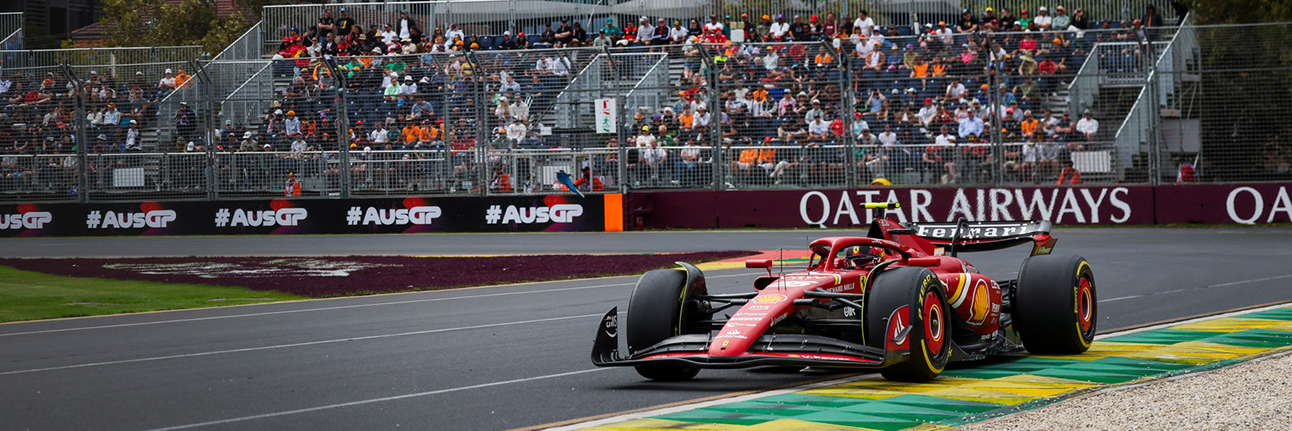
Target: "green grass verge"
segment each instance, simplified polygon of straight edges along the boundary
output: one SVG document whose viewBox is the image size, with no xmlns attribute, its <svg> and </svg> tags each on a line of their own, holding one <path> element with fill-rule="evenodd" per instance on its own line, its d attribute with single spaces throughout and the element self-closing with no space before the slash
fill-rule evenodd
<svg viewBox="0 0 1292 431">
<path fill-rule="evenodd" d="M 190 284 L 180 284 L 59 276 L 18 270 L 0 265 L 0 322 L 113 314 L 146 311 L 211 307 L 299 299 L 307 298 L 280 292 L 251 290 L 245 288 Z"/>
</svg>

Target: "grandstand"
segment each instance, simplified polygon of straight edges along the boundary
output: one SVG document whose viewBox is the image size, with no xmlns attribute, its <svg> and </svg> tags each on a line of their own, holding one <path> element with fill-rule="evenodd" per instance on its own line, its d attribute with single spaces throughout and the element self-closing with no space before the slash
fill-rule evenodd
<svg viewBox="0 0 1292 431">
<path fill-rule="evenodd" d="M 215 57 L 159 58 L 181 49 L 154 50 L 149 61 L 121 61 L 126 53 L 0 53 L 21 62 L 48 55 L 47 64 L 5 65 L 7 134 L 0 192 L 8 200 L 206 199 L 275 195 L 288 172 L 300 177 L 307 196 L 515 193 L 551 191 L 557 171 L 583 173 L 598 190 L 718 188 L 852 187 L 882 178 L 899 185 L 980 184 L 1051 184 L 1071 181 L 1074 170 L 1087 182 L 1153 182 L 1176 176 L 1171 163 L 1200 153 L 1196 144 L 1167 147 L 1158 129 L 1187 130 L 1190 121 L 1149 114 L 1162 107 L 1186 108 L 1202 48 L 1184 16 L 1162 17 L 1144 7 L 1158 2 L 1128 1 L 1143 12 L 1109 11 L 1099 2 L 1074 1 L 1066 8 L 960 13 L 957 1 L 881 2 L 865 17 L 839 3 L 814 12 L 792 1 L 781 11 L 723 11 L 658 2 L 626 2 L 611 6 L 580 2 L 501 2 L 480 1 L 267 6 L 260 22 Z M 616 127 L 598 131 L 596 103 L 616 100 Z"/>
</svg>

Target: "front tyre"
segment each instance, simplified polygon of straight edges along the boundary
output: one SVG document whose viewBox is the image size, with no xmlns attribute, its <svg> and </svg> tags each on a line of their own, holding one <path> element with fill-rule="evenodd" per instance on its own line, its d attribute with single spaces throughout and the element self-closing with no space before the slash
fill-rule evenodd
<svg viewBox="0 0 1292 431">
<path fill-rule="evenodd" d="M 690 320 L 704 317 L 691 298 L 707 293 L 701 276 L 688 287 L 688 271 L 677 269 L 661 269 L 647 272 L 639 280 L 630 298 L 625 336 L 630 354 L 640 351 L 671 337 L 691 332 Z M 643 377 L 654 380 L 669 381 L 689 380 L 699 373 L 699 368 L 672 366 L 637 366 L 636 371 Z"/>
<path fill-rule="evenodd" d="M 867 307 L 867 344 L 885 348 L 896 334 L 888 332 L 891 319 L 900 319 L 904 327 L 908 327 L 906 341 L 909 348 L 909 358 L 905 361 L 883 368 L 880 373 L 886 378 L 893 381 L 918 382 L 935 379 L 944 369 L 949 360 L 951 347 L 951 312 L 946 304 L 942 285 L 933 272 L 925 268 L 906 267 L 893 269 L 879 274 L 874 281 L 868 293 L 870 297 Z M 909 306 L 906 313 L 897 312 L 903 306 Z"/>
<path fill-rule="evenodd" d="M 1037 354 L 1079 354 L 1087 351 L 1093 341 L 1097 323 L 1097 302 L 1096 287 L 1091 267 L 1085 259 L 1079 256 L 1063 256 L 1043 255 L 1031 257 L 1025 260 L 1020 270 L 1014 304 L 1013 324 L 1028 351 Z"/>
</svg>

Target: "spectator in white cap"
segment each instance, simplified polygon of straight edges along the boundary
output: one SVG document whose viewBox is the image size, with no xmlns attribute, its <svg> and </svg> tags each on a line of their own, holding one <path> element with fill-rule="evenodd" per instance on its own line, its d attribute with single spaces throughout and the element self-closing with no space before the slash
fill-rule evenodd
<svg viewBox="0 0 1292 431">
<path fill-rule="evenodd" d="M 157 86 L 158 92 L 164 94 L 174 90 L 176 86 L 176 81 L 172 69 L 165 69 L 165 75 L 159 82 Z"/>
<path fill-rule="evenodd" d="M 639 43 L 648 44 L 651 39 L 654 29 L 650 22 L 648 17 L 642 15 L 639 20 L 638 29 L 636 35 L 636 39 Z"/>
<path fill-rule="evenodd" d="M 1049 15 L 1047 8 L 1044 6 L 1038 7 L 1038 15 L 1033 19 L 1033 23 L 1042 31 L 1046 31 L 1051 29 L 1053 17 Z"/>
<path fill-rule="evenodd" d="M 1077 121 L 1076 126 L 1076 131 L 1082 134 L 1086 141 L 1093 141 L 1097 132 L 1098 132 L 1099 125 L 1098 121 L 1094 119 L 1091 110 L 1087 109 L 1083 112 L 1083 118 Z"/>
<path fill-rule="evenodd" d="M 416 95 L 418 88 L 416 83 L 411 75 L 405 75 L 403 84 L 401 85 L 399 90 L 401 95 L 409 96 Z"/>
<path fill-rule="evenodd" d="M 252 152 L 256 151 L 259 147 L 258 142 L 254 139 L 253 134 L 250 130 L 244 133 L 243 138 L 239 150 L 241 152 Z"/>
<path fill-rule="evenodd" d="M 126 132 L 125 146 L 127 150 L 134 151 L 138 151 L 142 150 L 142 142 L 140 138 L 141 133 L 138 127 L 138 122 L 133 119 L 129 121 L 129 127 Z"/>
</svg>

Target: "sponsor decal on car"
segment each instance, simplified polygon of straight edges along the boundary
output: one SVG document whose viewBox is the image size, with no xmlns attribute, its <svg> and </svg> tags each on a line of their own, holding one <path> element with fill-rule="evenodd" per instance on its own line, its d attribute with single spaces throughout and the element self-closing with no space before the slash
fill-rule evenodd
<svg viewBox="0 0 1292 431">
<path fill-rule="evenodd" d="M 753 299 L 753 301 L 759 303 L 776 303 L 784 301 L 788 299 L 787 295 L 779 294 L 770 294 L 766 295 L 761 295 Z"/>
<path fill-rule="evenodd" d="M 824 292 L 833 293 L 839 293 L 853 288 L 853 285 L 838 285 L 820 290 Z"/>
<path fill-rule="evenodd" d="M 771 320 L 769 326 L 774 326 L 783 320 L 788 316 L 787 312 L 786 314 L 782 314 L 776 317 Z"/>
<path fill-rule="evenodd" d="M 804 287 L 813 285 L 818 283 L 816 281 L 804 280 L 782 280 L 779 282 L 779 286 L 788 288 L 799 287 Z"/>
<path fill-rule="evenodd" d="M 613 338 L 617 337 L 618 323 L 618 315 L 609 315 L 604 317 L 603 325 L 605 334 L 610 337 Z"/>
<path fill-rule="evenodd" d="M 715 340 L 720 339 L 748 339 L 748 337 L 741 335 L 721 335 L 714 338 Z M 726 345 L 725 343 L 724 346 Z"/>
</svg>

